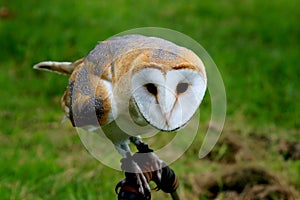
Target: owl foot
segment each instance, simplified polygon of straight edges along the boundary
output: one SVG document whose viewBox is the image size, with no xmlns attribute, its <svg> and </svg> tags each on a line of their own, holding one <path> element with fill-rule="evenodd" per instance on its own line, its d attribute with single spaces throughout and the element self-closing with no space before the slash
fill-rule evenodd
<svg viewBox="0 0 300 200">
<path fill-rule="evenodd" d="M 176 175 L 173 170 L 164 163 L 148 146 L 148 145 L 140 140 L 131 140 L 136 146 L 139 151 L 132 156 L 128 153 L 126 157 L 121 160 L 122 164 L 122 168 L 125 172 L 126 178 L 119 182 L 116 187 L 116 191 L 118 194 L 118 200 L 132 200 L 147 199 L 151 199 L 150 188 L 148 184 L 151 180 L 156 183 L 156 190 L 161 190 L 167 193 L 175 194 L 179 184 L 178 179 Z"/>
<path fill-rule="evenodd" d="M 133 158 L 129 153 L 126 158 L 121 159 L 122 164 L 121 168 L 125 171 L 125 179 L 124 179 L 118 183 L 115 189 L 115 190 L 118 195 L 118 200 L 150 200 L 151 198 L 150 186 L 148 184 L 149 180 L 147 180 L 137 163 L 133 160 Z"/>
<path fill-rule="evenodd" d="M 140 137 L 131 137 L 130 140 L 137 147 L 138 151 L 133 157 L 134 160 L 140 167 L 147 179 L 147 180 L 155 182 L 157 186 L 156 188 L 157 190 L 161 189 L 163 191 L 167 193 L 171 193 L 175 192 L 179 184 L 178 179 L 176 175 L 173 170 L 164 163 L 157 155 L 153 153 L 153 150 L 149 148 L 148 144 L 142 141 Z"/>
<path fill-rule="evenodd" d="M 133 156 L 134 161 L 138 164 L 147 180 L 155 182 L 157 187 L 154 189 L 163 191 L 166 193 L 171 193 L 175 192 L 178 187 L 179 184 L 178 179 L 174 171 L 168 166 L 160 159 L 159 159 L 157 155 L 153 153 L 151 149 L 148 150 L 151 152 L 144 153 L 140 152 L 140 151 Z M 145 145 L 143 145 L 143 150 L 146 150 Z"/>
</svg>

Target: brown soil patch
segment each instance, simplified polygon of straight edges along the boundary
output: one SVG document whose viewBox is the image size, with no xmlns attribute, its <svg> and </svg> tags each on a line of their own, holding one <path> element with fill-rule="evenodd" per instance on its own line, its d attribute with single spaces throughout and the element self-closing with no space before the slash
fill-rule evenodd
<svg viewBox="0 0 300 200">
<path fill-rule="evenodd" d="M 299 195 L 294 188 L 288 184 L 288 178 L 279 173 L 272 172 L 268 160 L 276 159 L 278 164 L 285 162 L 284 160 L 296 160 L 300 158 L 300 145 L 296 142 L 290 142 L 283 140 L 277 141 L 265 135 L 252 133 L 250 134 L 243 134 L 239 132 L 232 132 L 229 134 L 224 134 L 218 143 L 203 161 L 210 163 L 215 167 L 217 162 L 217 168 L 204 174 L 192 174 L 186 177 L 186 181 L 184 182 L 191 192 L 192 196 L 188 195 L 188 197 L 203 200 L 295 200 L 299 199 Z"/>
<path fill-rule="evenodd" d="M 204 158 L 214 162 L 218 162 L 222 164 L 233 164 L 237 163 L 241 161 L 250 161 L 254 160 L 254 156 L 251 150 L 251 148 L 247 142 L 249 143 L 249 138 L 247 141 L 241 134 L 237 133 L 231 133 L 230 135 L 222 136 L 216 145 L 213 149 L 213 150 Z"/>
<path fill-rule="evenodd" d="M 299 160 L 300 158 L 300 144 L 296 142 L 287 141 L 285 140 L 281 140 L 279 143 L 279 150 L 278 148 L 279 153 L 283 156 L 285 160 L 290 160 L 288 159 L 295 160 Z"/>
<path fill-rule="evenodd" d="M 281 184 L 279 180 L 273 175 L 268 172 L 264 169 L 256 167 L 246 167 L 234 166 L 236 167 L 231 167 L 223 171 L 219 176 L 214 173 L 203 176 L 194 177 L 192 187 L 192 191 L 198 195 L 199 199 L 232 200 L 295 200 L 297 199 L 295 191 L 287 186 Z"/>
</svg>

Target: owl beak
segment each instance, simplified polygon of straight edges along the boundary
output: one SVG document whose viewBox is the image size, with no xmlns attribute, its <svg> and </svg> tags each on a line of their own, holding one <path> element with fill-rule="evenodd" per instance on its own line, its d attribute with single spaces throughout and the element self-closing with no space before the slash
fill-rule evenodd
<svg viewBox="0 0 300 200">
<path fill-rule="evenodd" d="M 167 113 L 164 113 L 165 122 L 168 127 L 169 125 L 169 120 L 171 116 L 171 112 Z"/>
<path fill-rule="evenodd" d="M 166 88 L 161 88 L 163 92 L 158 97 L 158 99 L 157 99 L 162 113 L 165 119 L 165 122 L 167 126 L 168 126 L 170 118 L 171 118 L 173 109 L 176 102 L 176 96 L 170 89 Z"/>
</svg>

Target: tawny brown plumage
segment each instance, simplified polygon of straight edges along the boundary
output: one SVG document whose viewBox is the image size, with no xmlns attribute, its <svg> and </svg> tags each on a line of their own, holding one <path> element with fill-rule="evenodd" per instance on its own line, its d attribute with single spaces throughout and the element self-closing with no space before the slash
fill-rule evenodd
<svg viewBox="0 0 300 200">
<path fill-rule="evenodd" d="M 88 125 L 99 126 L 105 125 L 113 121 L 114 117 L 112 111 L 112 103 L 118 99 L 118 95 L 114 94 L 114 101 L 112 98 L 112 90 L 116 93 L 123 93 L 130 89 L 130 81 L 126 80 L 122 82 L 122 88 L 116 88 L 115 85 L 123 78 L 126 73 L 136 73 L 148 67 L 158 69 L 164 74 L 171 70 L 189 69 L 200 73 L 206 82 L 205 69 L 200 59 L 191 51 L 183 47 L 178 46 L 168 41 L 159 38 L 140 36 L 142 35 L 129 35 L 110 39 L 99 43 L 87 56 L 72 63 L 67 63 L 64 65 L 54 64 L 54 62 L 43 62 L 36 65 L 35 68 L 49 70 L 64 74 L 70 75 L 68 86 L 62 98 L 62 105 L 67 117 L 69 117 L 73 125 L 79 127 Z M 111 83 L 111 88 L 108 88 L 106 82 Z M 97 119 L 94 117 L 96 112 Z"/>
</svg>

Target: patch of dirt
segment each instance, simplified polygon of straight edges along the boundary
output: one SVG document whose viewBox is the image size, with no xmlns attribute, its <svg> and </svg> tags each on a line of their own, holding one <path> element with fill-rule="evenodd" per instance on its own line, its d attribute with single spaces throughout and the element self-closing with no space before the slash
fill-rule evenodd
<svg viewBox="0 0 300 200">
<path fill-rule="evenodd" d="M 280 140 L 279 144 L 278 153 L 282 155 L 285 160 L 290 160 L 288 159 L 295 160 L 299 160 L 300 158 L 300 144 L 296 142 L 293 142 L 284 140 Z"/>
<path fill-rule="evenodd" d="M 233 132 L 225 136 L 221 137 L 219 141 L 213 149 L 205 158 L 211 161 L 216 162 L 223 164 L 233 164 L 237 163 L 241 161 L 252 161 L 257 159 L 257 156 L 263 156 L 265 149 L 269 149 L 271 147 L 276 151 L 282 156 L 284 160 L 300 160 L 300 143 L 295 141 L 290 141 L 282 139 L 276 141 L 272 141 L 271 139 L 266 136 L 252 133 L 247 136 L 243 136 L 237 132 Z M 256 152 L 260 150 L 262 152 Z"/>
<path fill-rule="evenodd" d="M 227 134 L 223 134 L 217 144 L 204 160 L 216 168 L 211 171 L 204 174 L 192 174 L 186 177 L 185 186 L 194 195 L 189 198 L 195 198 L 202 200 L 295 200 L 299 199 L 299 194 L 292 185 L 288 185 L 288 179 L 283 179 L 285 173 L 279 172 L 277 175 L 269 166 L 268 160 L 275 159 L 279 161 L 274 164 L 282 164 L 283 168 L 285 160 L 296 160 L 300 159 L 300 144 L 297 142 L 293 142 L 285 140 L 278 140 L 278 137 L 271 137 L 272 134 L 269 135 L 260 133 L 250 133 L 244 134 L 238 131 L 231 131 Z"/>
<path fill-rule="evenodd" d="M 224 164 L 234 164 L 242 160 L 250 161 L 254 159 L 254 156 L 249 148 L 245 143 L 245 138 L 238 133 L 232 133 L 227 135 L 220 138 L 220 139 L 216 145 L 213 149 L 213 150 L 204 158 L 214 162 L 218 162 Z"/>
<path fill-rule="evenodd" d="M 205 177 L 201 176 L 194 177 L 194 181 L 191 186 L 193 192 L 199 196 L 199 199 L 230 200 L 288 200 L 296 200 L 297 198 L 295 191 L 291 188 L 280 183 L 278 179 L 273 175 L 266 171 L 265 169 L 257 167 L 246 167 L 234 166 L 224 170 L 219 176 L 214 173 L 205 175 Z"/>
<path fill-rule="evenodd" d="M 285 200 L 289 200 L 296 199 L 296 195 L 287 187 L 286 187 L 279 185 L 256 185 L 251 188 L 248 189 L 243 192 L 241 196 L 242 198 L 240 199 L 249 200 L 262 200 L 260 199 L 269 200 L 276 199 Z"/>
</svg>

